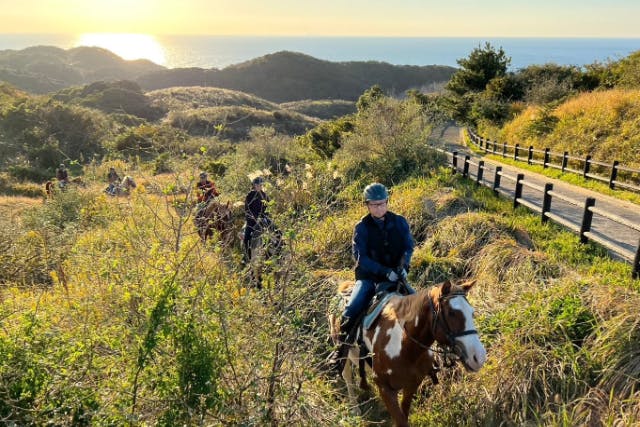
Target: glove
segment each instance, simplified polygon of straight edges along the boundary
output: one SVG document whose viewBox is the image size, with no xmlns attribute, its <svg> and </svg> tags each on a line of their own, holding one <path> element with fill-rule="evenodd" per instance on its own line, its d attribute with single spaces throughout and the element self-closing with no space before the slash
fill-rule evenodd
<svg viewBox="0 0 640 427">
<path fill-rule="evenodd" d="M 388 280 L 391 282 L 397 282 L 399 278 L 398 274 L 394 271 L 392 269 L 387 275 Z"/>
<path fill-rule="evenodd" d="M 405 281 L 407 280 L 407 274 L 408 274 L 406 270 L 406 269 L 403 268 L 400 273 L 400 277 Z"/>
</svg>

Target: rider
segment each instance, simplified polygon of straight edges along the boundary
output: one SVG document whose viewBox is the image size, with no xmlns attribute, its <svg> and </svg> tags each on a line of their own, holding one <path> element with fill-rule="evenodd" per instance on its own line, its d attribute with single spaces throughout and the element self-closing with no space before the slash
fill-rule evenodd
<svg viewBox="0 0 640 427">
<path fill-rule="evenodd" d="M 106 190 L 106 192 L 110 195 L 115 195 L 117 190 L 117 187 L 120 182 L 120 178 L 116 171 L 114 167 L 110 167 L 107 178 L 108 178 L 109 185 Z"/>
<path fill-rule="evenodd" d="M 58 180 L 58 184 L 61 188 L 65 186 L 69 183 L 68 172 L 64 164 L 60 164 L 59 167 L 56 172 L 56 179 Z"/>
<path fill-rule="evenodd" d="M 355 226 L 352 244 L 352 251 L 355 262 L 355 276 L 356 282 L 349 301 L 342 315 L 339 339 L 339 348 L 330 355 L 329 360 L 338 373 L 342 372 L 349 346 L 355 339 L 354 329 L 358 320 L 370 303 L 376 292 L 376 283 L 391 282 L 397 283 L 402 280 L 408 294 L 416 293 L 406 282 L 407 273 L 414 247 L 414 242 L 406 219 L 388 210 L 388 192 L 385 186 L 379 183 L 372 183 L 364 189 L 364 201 L 369 212 Z"/>
<path fill-rule="evenodd" d="M 246 221 L 243 239 L 244 256 L 243 259 L 246 264 L 250 258 L 250 243 L 252 235 L 258 228 L 258 224 L 265 225 L 271 225 L 271 221 L 266 211 L 269 198 L 263 189 L 264 179 L 260 176 L 252 179 L 252 188 L 245 198 L 245 221 Z"/>
<path fill-rule="evenodd" d="M 198 203 L 205 205 L 212 199 L 220 194 L 217 189 L 213 181 L 208 180 L 208 175 L 205 171 L 199 174 L 200 179 L 196 186 L 198 191 L 197 196 Z"/>
</svg>

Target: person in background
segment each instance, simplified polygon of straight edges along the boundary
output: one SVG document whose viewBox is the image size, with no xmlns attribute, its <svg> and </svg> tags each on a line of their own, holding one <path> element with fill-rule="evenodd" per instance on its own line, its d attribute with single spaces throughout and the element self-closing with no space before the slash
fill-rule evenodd
<svg viewBox="0 0 640 427">
<path fill-rule="evenodd" d="M 413 252 L 414 242 L 407 220 L 402 216 L 388 210 L 388 192 L 385 186 L 379 183 L 373 183 L 364 188 L 364 200 L 368 213 L 355 226 L 352 244 L 352 252 L 355 262 L 355 276 L 356 282 L 349 301 L 342 315 L 338 349 L 329 356 L 329 362 L 339 375 L 342 372 L 348 351 L 355 338 L 353 331 L 361 315 L 368 307 L 376 292 L 376 285 L 383 282 L 402 283 L 406 288 L 406 293 L 411 294 L 415 292 L 406 281 L 407 273 Z"/>
<path fill-rule="evenodd" d="M 59 167 L 56 172 L 56 178 L 58 182 L 58 185 L 62 188 L 64 188 L 69 182 L 68 172 L 64 164 L 60 164 Z"/>
<path fill-rule="evenodd" d="M 220 194 L 217 189 L 213 181 L 209 180 L 207 172 L 203 172 L 199 174 L 200 179 L 196 186 L 197 190 L 197 197 L 198 203 L 202 205 L 206 205 L 209 201 Z"/>
<path fill-rule="evenodd" d="M 269 198 L 263 189 L 264 180 L 261 176 L 252 180 L 252 188 L 247 195 L 245 199 L 245 221 L 246 221 L 243 238 L 244 258 L 245 263 L 249 261 L 251 257 L 250 248 L 250 243 L 253 233 L 257 230 L 259 226 L 269 226 L 271 221 L 267 213 L 267 206 Z"/>
<path fill-rule="evenodd" d="M 114 167 L 110 167 L 107 178 L 108 178 L 108 184 L 109 184 L 106 190 L 107 194 L 112 195 L 112 196 L 116 195 L 117 190 L 117 186 L 118 186 L 120 182 L 120 178 L 116 171 Z"/>
</svg>

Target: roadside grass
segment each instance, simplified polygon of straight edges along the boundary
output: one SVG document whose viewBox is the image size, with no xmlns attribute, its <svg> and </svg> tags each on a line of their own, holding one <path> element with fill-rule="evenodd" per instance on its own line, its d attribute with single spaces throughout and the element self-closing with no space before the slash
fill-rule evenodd
<svg viewBox="0 0 640 427">
<path fill-rule="evenodd" d="M 574 173 L 564 172 L 560 170 L 552 168 L 545 168 L 540 165 L 531 165 L 524 161 L 519 161 L 515 160 L 511 157 L 504 157 L 498 154 L 486 153 L 470 141 L 467 133 L 465 130 L 463 139 L 464 143 L 471 151 L 488 159 L 522 169 L 531 171 L 551 178 L 556 179 L 587 189 L 601 193 L 609 196 L 634 203 L 640 205 L 640 194 L 624 189 L 611 189 L 606 183 L 591 179 L 587 179 L 580 175 Z"/>
</svg>

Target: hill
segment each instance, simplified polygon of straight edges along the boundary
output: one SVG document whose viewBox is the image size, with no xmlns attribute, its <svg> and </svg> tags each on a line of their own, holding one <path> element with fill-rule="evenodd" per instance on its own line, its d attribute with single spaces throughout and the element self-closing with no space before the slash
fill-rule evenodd
<svg viewBox="0 0 640 427">
<path fill-rule="evenodd" d="M 384 91 L 392 93 L 402 93 L 408 89 L 426 87 L 438 82 L 447 81 L 456 69 L 452 67 L 432 65 L 428 66 L 397 66 L 380 62 L 343 62 L 339 63 L 321 60 L 299 53 L 282 51 L 218 70 L 214 69 L 206 70 L 198 68 L 160 70 L 141 76 L 137 80 L 143 88 L 150 90 L 175 86 L 212 86 L 237 90 L 253 94 L 271 101 L 280 103 L 308 99 L 341 99 L 355 101 L 366 89 L 378 83 Z"/>
<path fill-rule="evenodd" d="M 294 111 L 310 116 L 319 118 L 325 120 L 329 120 L 357 112 L 355 102 L 343 100 L 304 100 L 302 101 L 296 101 L 280 104 L 280 107 L 287 110 Z"/>
<path fill-rule="evenodd" d="M 147 60 L 125 60 L 105 49 L 94 47 L 79 47 L 65 50 L 60 48 L 49 46 L 37 46 L 19 50 L 0 50 L 0 79 L 24 90 L 35 93 L 46 93 L 62 89 L 71 86 L 83 84 L 101 80 L 132 80 L 141 75 L 164 68 Z"/>
<path fill-rule="evenodd" d="M 304 100 L 340 99 L 354 101 L 368 88 L 378 83 L 385 92 L 399 94 L 409 89 L 418 89 L 447 81 L 456 70 L 452 67 L 435 65 L 423 66 L 398 66 L 380 62 L 329 62 L 299 53 L 285 51 L 267 55 L 221 69 L 183 68 L 169 69 L 146 60 L 127 61 L 107 50 L 95 47 L 79 47 L 66 50 L 49 46 L 38 46 L 19 50 L 0 50 L 0 79 L 22 90 L 41 94 L 102 80 L 134 80 L 146 91 L 178 86 L 197 86 L 225 88 L 249 93 L 276 103 Z"/>
<path fill-rule="evenodd" d="M 596 160 L 607 162 L 617 160 L 626 166 L 636 168 L 640 167 L 640 161 L 637 154 L 640 150 L 640 129 L 637 118 L 640 114 L 640 89 L 613 89 L 579 94 L 554 107 L 546 106 L 529 106 L 500 129 L 488 126 L 481 127 L 480 131 L 492 138 L 525 147 L 532 145 L 537 149 L 549 148 L 555 152 L 568 151 L 572 155 L 580 157 L 590 155 Z"/>
</svg>

